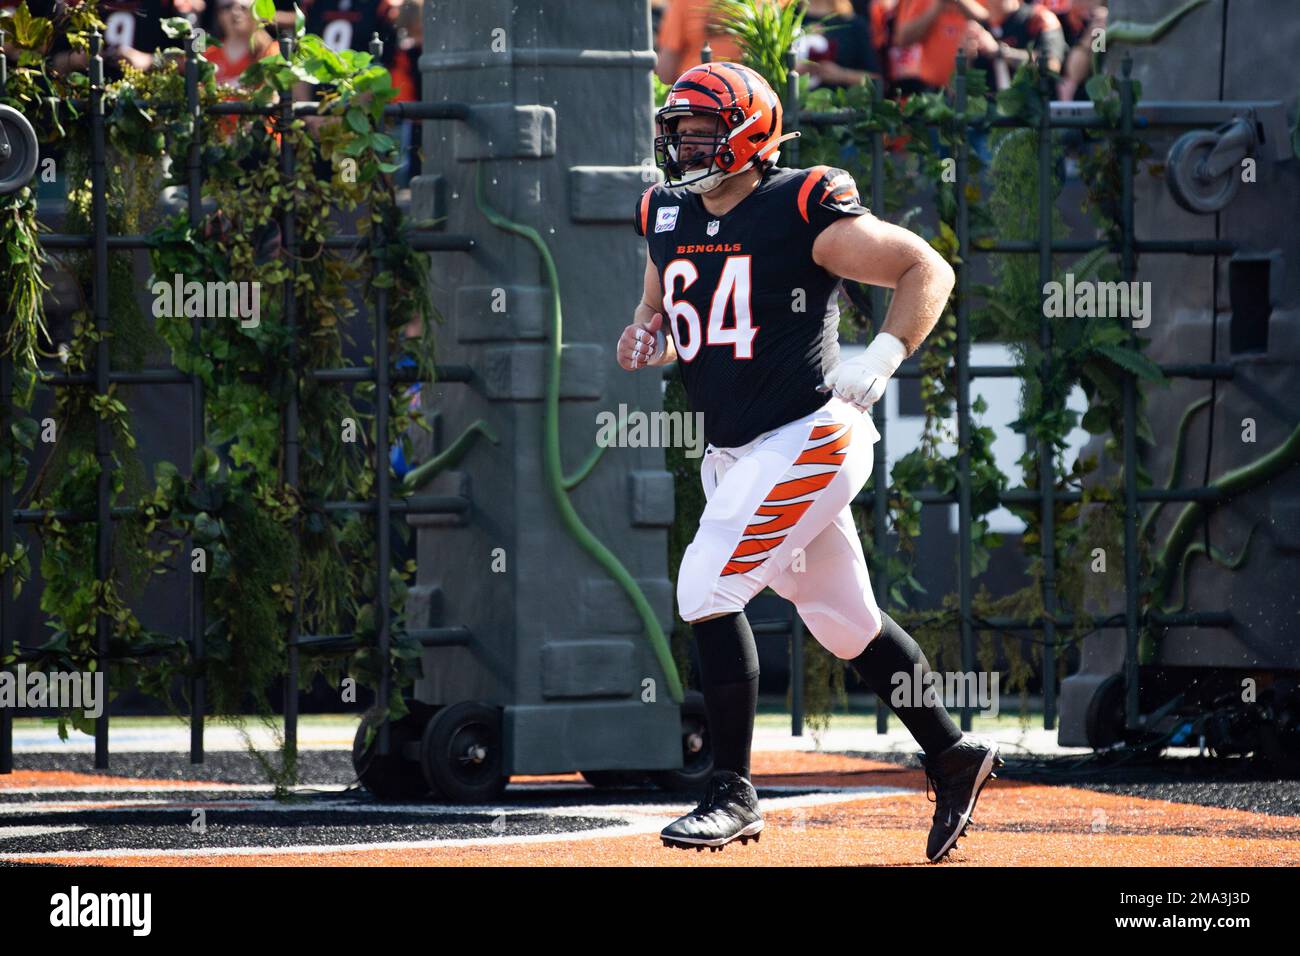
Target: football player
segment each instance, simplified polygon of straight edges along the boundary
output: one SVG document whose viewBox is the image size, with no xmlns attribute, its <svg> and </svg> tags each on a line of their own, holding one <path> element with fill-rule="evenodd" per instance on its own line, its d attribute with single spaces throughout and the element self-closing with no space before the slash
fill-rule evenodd
<svg viewBox="0 0 1300 956">
<path fill-rule="evenodd" d="M 617 344 L 618 363 L 630 371 L 678 362 L 691 409 L 702 414 L 706 445 L 700 472 L 707 501 L 697 533 L 682 558 L 677 585 L 678 613 L 693 626 L 716 766 L 700 805 L 661 831 L 665 845 L 703 848 L 756 837 L 764 827 L 749 767 L 759 670 L 754 638 L 744 613 L 747 602 L 767 586 L 791 601 L 815 638 L 835 656 L 848 661 L 877 696 L 886 701 L 923 748 L 922 763 L 937 797 L 926 857 L 939 861 L 963 833 L 981 789 L 1001 761 L 995 746 L 964 736 L 932 694 L 908 694 L 925 702 L 893 706 L 894 675 L 925 679 L 930 666 L 914 639 L 876 605 L 850 503 L 870 476 L 877 432 L 868 413 L 903 360 L 919 346 L 939 319 L 954 283 L 954 271 L 925 241 L 905 229 L 880 221 L 861 205 L 852 175 L 833 167 L 783 168 L 776 164 L 783 137 L 780 100 L 758 73 L 737 63 L 717 62 L 696 66 L 677 79 L 656 117 L 655 153 L 666 182 L 645 190 L 635 210 L 635 226 L 649 246 L 643 297 Z M 841 278 L 892 288 L 894 297 L 882 328 L 860 357 L 839 362 L 837 291 Z"/>
</svg>

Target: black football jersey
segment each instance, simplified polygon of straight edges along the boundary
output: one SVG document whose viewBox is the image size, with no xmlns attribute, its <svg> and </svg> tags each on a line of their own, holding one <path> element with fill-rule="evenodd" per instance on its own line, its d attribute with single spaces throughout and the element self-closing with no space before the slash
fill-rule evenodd
<svg viewBox="0 0 1300 956">
<path fill-rule="evenodd" d="M 384 37 L 377 14 L 378 4 L 372 0 L 313 0 L 305 7 L 306 31 L 319 36 L 329 48 L 336 51 L 349 50 L 367 52 L 373 35 L 378 28 L 388 47 L 388 38 Z"/>
<path fill-rule="evenodd" d="M 839 218 L 866 214 L 851 174 L 839 168 L 819 166 L 808 169 L 770 168 L 759 185 L 728 213 L 716 217 L 706 209 L 700 196 L 684 189 L 653 186 L 642 195 L 636 211 L 636 231 L 645 237 L 664 292 L 664 323 L 676 346 L 680 371 L 692 412 L 702 413 L 705 440 L 719 447 L 734 447 L 817 410 L 830 399 L 816 388 L 838 361 L 838 278 L 813 262 L 812 247 L 819 233 Z"/>
</svg>

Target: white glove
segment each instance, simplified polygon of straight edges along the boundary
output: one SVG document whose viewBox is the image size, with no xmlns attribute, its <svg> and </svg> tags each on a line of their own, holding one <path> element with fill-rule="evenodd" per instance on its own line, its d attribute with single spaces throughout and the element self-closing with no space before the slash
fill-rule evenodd
<svg viewBox="0 0 1300 956">
<path fill-rule="evenodd" d="M 887 332 L 879 332 L 864 352 L 852 359 L 841 363 L 826 376 L 825 385 L 837 397 L 865 412 L 884 395 L 888 381 L 907 356 L 906 346 L 898 338 Z"/>
</svg>

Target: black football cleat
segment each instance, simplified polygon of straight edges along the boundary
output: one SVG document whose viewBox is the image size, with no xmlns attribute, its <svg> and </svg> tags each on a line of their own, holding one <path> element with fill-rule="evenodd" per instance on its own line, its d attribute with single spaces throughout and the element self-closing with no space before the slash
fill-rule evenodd
<svg viewBox="0 0 1300 956">
<path fill-rule="evenodd" d="M 926 773 L 928 800 L 933 786 L 936 807 L 925 853 L 930 862 L 938 862 L 955 846 L 957 841 L 965 832 L 980 793 L 987 780 L 996 776 L 994 769 L 1005 765 L 994 743 L 987 743 L 966 736 L 934 757 L 918 756 Z"/>
<path fill-rule="evenodd" d="M 743 846 L 752 838 L 756 843 L 764 824 L 759 809 L 756 791 L 749 780 L 732 771 L 717 771 L 709 779 L 705 797 L 694 810 L 678 819 L 661 831 L 664 846 L 702 851 L 706 846 L 715 852 L 733 840 L 740 839 Z"/>
</svg>

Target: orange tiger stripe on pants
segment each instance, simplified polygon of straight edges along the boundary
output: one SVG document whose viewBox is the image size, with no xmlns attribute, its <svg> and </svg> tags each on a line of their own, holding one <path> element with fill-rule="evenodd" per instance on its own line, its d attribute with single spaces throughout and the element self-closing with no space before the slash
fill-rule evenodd
<svg viewBox="0 0 1300 956">
<path fill-rule="evenodd" d="M 873 443 L 880 438 L 868 416 L 834 397 L 816 412 L 762 435 L 737 449 L 708 446 L 700 470 L 707 502 L 694 539 L 683 555 L 676 586 L 680 617 L 690 622 L 744 609 L 755 595 L 767 587 L 791 601 L 812 635 L 837 657 L 856 657 L 879 630 L 881 619 L 873 594 L 850 503 L 865 484 L 873 467 Z"/>
</svg>

